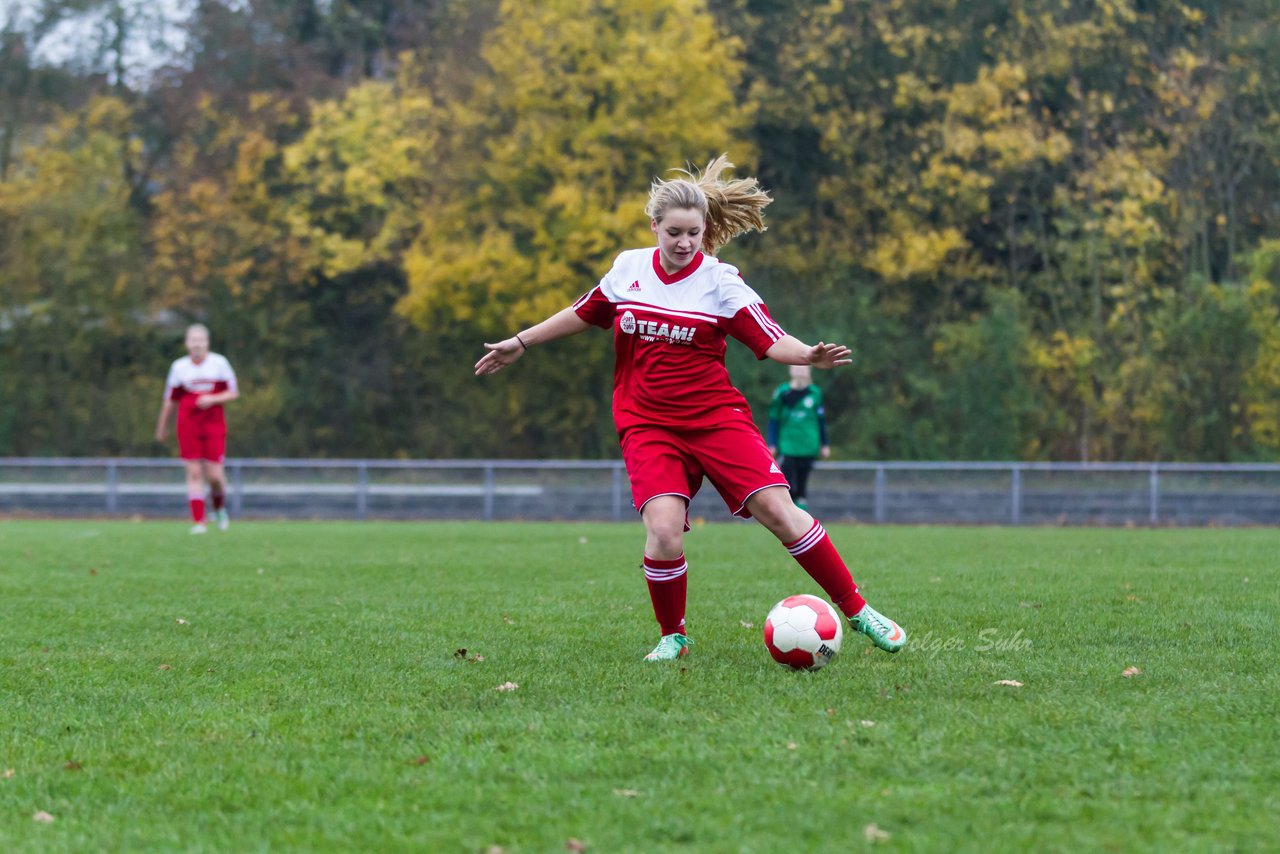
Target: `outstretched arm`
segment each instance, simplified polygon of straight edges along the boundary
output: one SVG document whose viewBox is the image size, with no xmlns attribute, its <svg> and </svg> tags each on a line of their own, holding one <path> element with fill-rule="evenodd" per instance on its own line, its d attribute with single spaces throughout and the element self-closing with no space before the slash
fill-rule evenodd
<svg viewBox="0 0 1280 854">
<path fill-rule="evenodd" d="M 155 435 L 156 440 L 160 442 L 165 442 L 167 438 L 167 425 L 173 410 L 173 403 L 167 396 L 163 403 L 158 417 Z"/>
<path fill-rule="evenodd" d="M 851 364 L 852 351 L 846 346 L 821 342 L 816 345 L 811 346 L 790 335 L 785 335 L 773 344 L 765 353 L 766 357 L 783 364 L 794 365 L 809 365 L 816 368 L 825 369 Z"/>
<path fill-rule="evenodd" d="M 494 373 L 512 364 L 520 358 L 529 347 L 585 331 L 591 325 L 580 318 L 573 307 L 568 307 L 549 318 L 500 342 L 483 344 L 488 351 L 475 365 L 475 376 L 481 376 Z"/>
</svg>

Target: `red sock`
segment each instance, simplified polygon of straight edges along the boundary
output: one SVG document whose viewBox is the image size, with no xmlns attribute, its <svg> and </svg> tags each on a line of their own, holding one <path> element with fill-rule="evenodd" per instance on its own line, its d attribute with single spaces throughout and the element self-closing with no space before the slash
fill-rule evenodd
<svg viewBox="0 0 1280 854">
<path fill-rule="evenodd" d="M 676 560 L 657 560 L 645 555 L 643 565 L 655 615 L 663 635 L 685 633 L 685 615 L 687 592 L 687 563 L 682 553 Z"/>
<path fill-rule="evenodd" d="M 808 532 L 796 541 L 784 544 L 790 553 L 819 585 L 838 608 L 847 616 L 852 616 L 859 612 L 866 603 L 859 593 L 848 569 L 821 524 L 815 520 Z"/>
<path fill-rule="evenodd" d="M 205 502 L 203 497 L 189 497 L 189 502 L 191 514 L 193 521 L 198 524 L 204 522 L 205 518 Z"/>
<path fill-rule="evenodd" d="M 219 511 L 224 507 L 225 499 L 225 494 L 220 486 L 211 487 L 212 506 L 215 511 Z"/>
</svg>

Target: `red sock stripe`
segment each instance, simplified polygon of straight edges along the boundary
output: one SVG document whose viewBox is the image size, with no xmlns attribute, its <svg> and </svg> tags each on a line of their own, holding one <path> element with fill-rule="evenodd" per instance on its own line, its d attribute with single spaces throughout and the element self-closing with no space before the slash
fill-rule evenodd
<svg viewBox="0 0 1280 854">
<path fill-rule="evenodd" d="M 788 551 L 792 556 L 798 556 L 808 551 L 820 543 L 826 535 L 825 529 L 815 520 L 812 526 L 807 533 L 793 543 L 785 545 Z"/>
<path fill-rule="evenodd" d="M 659 582 L 672 581 L 687 573 L 688 565 L 683 554 L 675 560 L 660 560 L 651 558 L 646 555 L 643 560 L 645 577 L 650 581 Z"/>
</svg>

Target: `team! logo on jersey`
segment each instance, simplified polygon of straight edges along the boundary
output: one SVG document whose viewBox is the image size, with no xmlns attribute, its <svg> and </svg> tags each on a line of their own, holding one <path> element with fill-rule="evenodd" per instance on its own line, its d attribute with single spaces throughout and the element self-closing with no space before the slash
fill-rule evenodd
<svg viewBox="0 0 1280 854">
<path fill-rule="evenodd" d="M 618 322 L 619 330 L 625 334 L 639 334 L 642 341 L 653 342 L 657 341 L 680 344 L 692 344 L 695 336 L 695 327 L 650 320 L 637 319 L 630 311 L 624 311 Z"/>
<path fill-rule="evenodd" d="M 637 320 L 637 331 L 643 341 L 661 341 L 680 344 L 692 344 L 694 339 L 695 328 L 691 326 L 684 326 L 649 320 Z"/>
</svg>

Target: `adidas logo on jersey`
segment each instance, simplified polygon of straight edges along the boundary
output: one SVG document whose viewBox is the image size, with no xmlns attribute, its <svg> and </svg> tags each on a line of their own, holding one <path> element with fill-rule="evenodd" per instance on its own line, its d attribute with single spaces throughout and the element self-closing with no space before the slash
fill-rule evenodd
<svg viewBox="0 0 1280 854">
<path fill-rule="evenodd" d="M 637 279 L 627 288 L 627 292 L 638 292 L 642 290 L 642 289 Z"/>
<path fill-rule="evenodd" d="M 782 474 L 781 470 L 776 463 L 772 463 L 770 467 L 770 473 Z"/>
</svg>

